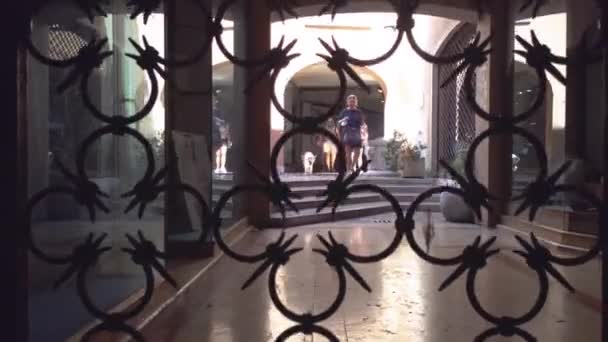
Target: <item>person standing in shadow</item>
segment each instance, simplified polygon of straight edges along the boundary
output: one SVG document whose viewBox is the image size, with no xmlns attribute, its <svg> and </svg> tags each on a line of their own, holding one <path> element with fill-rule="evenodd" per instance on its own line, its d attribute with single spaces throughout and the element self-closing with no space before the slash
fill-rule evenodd
<svg viewBox="0 0 608 342">
<path fill-rule="evenodd" d="M 228 123 L 226 122 L 218 108 L 218 104 L 216 99 L 214 99 L 213 104 L 212 127 L 212 144 L 213 154 L 215 157 L 215 168 L 214 173 L 218 174 L 227 173 L 226 164 L 227 151 L 231 147 L 232 143 L 230 137 L 230 128 Z"/>
</svg>

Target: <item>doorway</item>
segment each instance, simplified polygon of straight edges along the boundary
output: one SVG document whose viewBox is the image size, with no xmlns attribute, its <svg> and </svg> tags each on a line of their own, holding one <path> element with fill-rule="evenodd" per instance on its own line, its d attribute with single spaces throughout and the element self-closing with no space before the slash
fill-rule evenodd
<svg viewBox="0 0 608 342">
<path fill-rule="evenodd" d="M 285 92 L 285 104 L 291 104 L 290 111 L 299 117 L 318 116 L 326 112 L 334 104 L 339 93 L 339 83 L 333 72 L 320 62 L 306 67 L 295 73 L 289 82 Z M 369 141 L 384 137 L 384 115 L 385 91 L 377 77 L 371 70 L 361 67 L 358 73 L 369 88 L 369 93 L 359 88 L 351 79 L 348 83 L 346 94 L 355 94 L 359 101 L 359 108 L 363 111 L 368 128 Z M 313 136 L 297 136 L 286 144 L 283 151 L 285 172 L 290 173 L 303 173 L 303 168 L 300 157 L 307 152 L 311 152 L 317 156 L 323 156 L 322 147 L 317 144 Z M 328 172 L 323 164 L 322 158 L 317 158 L 314 165 L 314 172 Z M 291 128 L 290 123 L 285 122 L 285 132 Z"/>
</svg>

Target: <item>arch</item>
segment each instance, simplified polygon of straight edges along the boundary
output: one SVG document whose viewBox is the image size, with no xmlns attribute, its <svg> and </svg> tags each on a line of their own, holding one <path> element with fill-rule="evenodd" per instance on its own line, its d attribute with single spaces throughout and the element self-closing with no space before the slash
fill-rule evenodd
<svg viewBox="0 0 608 342">
<path fill-rule="evenodd" d="M 431 132 L 432 137 L 431 152 L 432 156 L 431 167 L 435 172 L 439 172 L 438 160 L 453 162 L 457 160 L 461 151 L 466 149 L 466 145 L 470 144 L 475 135 L 475 116 L 474 112 L 465 99 L 463 91 L 464 74 L 459 75 L 455 81 L 442 88 L 441 84 L 457 67 L 458 63 L 447 65 L 433 66 L 433 105 L 431 117 Z M 438 50 L 438 55 L 448 55 L 462 50 L 470 41 L 476 31 L 476 26 L 471 23 L 460 23 L 450 32 Z"/>
<path fill-rule="evenodd" d="M 372 83 L 377 83 L 386 95 L 388 90 L 386 84 L 386 83 L 380 75 L 371 68 L 367 67 L 352 67 L 361 76 L 364 81 Z M 335 76 L 335 72 L 332 71 L 325 66 L 325 62 L 320 61 L 318 62 L 312 62 L 300 68 L 296 71 L 292 73 L 290 77 L 289 76 L 290 81 L 297 77 L 299 73 L 300 75 L 307 72 L 311 72 L 313 68 L 321 67 L 323 73 L 331 77 L 332 82 L 335 86 L 339 86 L 338 80 Z M 349 86 L 355 86 L 354 82 L 348 78 L 347 80 Z"/>
<path fill-rule="evenodd" d="M 328 69 L 325 62 L 312 62 L 298 68 L 288 74 L 289 78 L 285 87 L 282 100 L 284 107 L 297 116 L 318 115 L 335 103 L 338 92 L 339 83 L 334 71 Z M 356 94 L 360 99 L 360 106 L 367 115 L 370 140 L 384 137 L 384 103 L 388 89 L 386 83 L 381 76 L 371 68 L 357 66 L 356 71 L 372 90 L 369 94 L 359 89 L 355 82 L 349 79 L 347 84 L 348 92 Z M 299 172 L 301 167 L 300 157 L 305 151 L 310 151 L 319 156 L 316 167 L 322 170 L 323 164 L 321 148 L 314 139 L 302 138 L 304 139 L 292 139 L 285 145 L 282 153 L 284 166 L 287 172 Z M 289 130 L 291 126 L 289 122 L 284 121 L 284 130 Z M 278 88 L 276 93 L 280 93 Z"/>
<path fill-rule="evenodd" d="M 212 67 L 212 74 L 213 84 L 216 85 L 226 86 L 233 82 L 234 70 L 234 65 L 230 61 L 226 60 L 215 64 Z"/>
</svg>

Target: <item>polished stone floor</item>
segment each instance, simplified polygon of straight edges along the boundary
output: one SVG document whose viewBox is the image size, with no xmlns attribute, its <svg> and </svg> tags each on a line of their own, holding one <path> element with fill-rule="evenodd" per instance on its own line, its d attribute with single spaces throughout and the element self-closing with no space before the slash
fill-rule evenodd
<svg viewBox="0 0 608 342">
<path fill-rule="evenodd" d="M 346 299 L 339 311 L 320 325 L 329 329 L 342 341 L 470 341 L 491 326 L 476 314 L 466 298 L 464 276 L 443 292 L 437 292 L 438 287 L 454 268 L 433 266 L 422 260 L 404 242 L 393 255 L 378 264 L 355 265 L 374 291 L 369 294 L 349 277 Z M 249 288 L 241 292 L 240 287 L 254 270 L 254 265 L 242 264 L 227 257 L 223 258 L 145 327 L 144 332 L 147 341 L 180 342 L 200 341 L 241 342 L 274 341 L 279 334 L 294 325 L 274 308 L 268 294 L 267 273 Z M 280 270 L 277 285 L 281 297 L 291 309 L 300 312 L 320 312 L 332 302 L 337 291 L 337 277 L 322 257 L 311 251 L 320 246 L 315 234 L 325 235 L 330 230 L 355 253 L 368 254 L 382 250 L 392 238 L 392 225 L 353 221 L 292 229 L 287 232 L 300 234 L 295 245 L 305 248 Z M 456 255 L 479 234 L 485 239 L 497 235 L 502 252 L 492 259 L 478 277 L 476 285 L 480 300 L 489 311 L 499 316 L 520 315 L 531 307 L 538 290 L 536 274 L 529 270 L 521 258 L 511 252 L 515 246 L 512 234 L 494 230 L 490 231 L 477 226 L 436 223 L 436 234 L 429 251 L 436 256 Z M 578 292 L 573 295 L 551 279 L 548 302 L 537 318 L 523 327 L 542 342 L 600 341 L 600 263 L 593 261 L 585 266 L 561 270 Z M 280 231 L 251 232 L 234 247 L 245 254 L 259 251 L 276 238 Z M 325 337 L 296 335 L 288 341 L 325 341 Z M 494 337 L 487 341 L 521 341 L 517 338 Z M 424 244 L 421 234 L 418 241 Z"/>
</svg>

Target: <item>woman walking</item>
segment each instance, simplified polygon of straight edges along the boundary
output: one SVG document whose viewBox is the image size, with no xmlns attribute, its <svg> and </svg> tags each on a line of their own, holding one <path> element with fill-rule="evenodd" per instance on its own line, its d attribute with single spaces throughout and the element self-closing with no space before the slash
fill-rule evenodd
<svg viewBox="0 0 608 342">
<path fill-rule="evenodd" d="M 325 165 L 327 172 L 335 172 L 335 163 L 338 149 L 334 142 L 326 137 L 320 135 L 319 139 L 323 152 Z M 335 135 L 339 136 L 338 130 L 335 122 L 333 118 L 329 118 L 325 125 L 325 129 Z"/>
<path fill-rule="evenodd" d="M 229 125 L 222 117 L 221 112 L 218 111 L 217 101 L 214 100 L 212 122 L 212 148 L 215 158 L 215 168 L 214 173 L 218 174 L 227 173 L 226 164 L 227 154 L 228 150 L 232 145 L 230 134 L 230 129 Z"/>
<path fill-rule="evenodd" d="M 366 117 L 364 113 L 363 118 L 363 123 L 361 127 L 362 145 L 362 147 L 361 158 L 357 160 L 357 167 L 364 165 L 369 159 L 369 135 L 368 126 L 366 122 Z"/>
<path fill-rule="evenodd" d="M 361 155 L 361 151 L 363 142 L 361 133 L 364 121 L 363 114 L 358 107 L 358 98 L 354 95 L 348 95 L 346 102 L 346 107 L 339 115 L 337 119 L 341 128 L 341 138 L 345 148 L 346 156 L 346 170 L 351 172 L 355 170 L 356 165 Z"/>
</svg>

